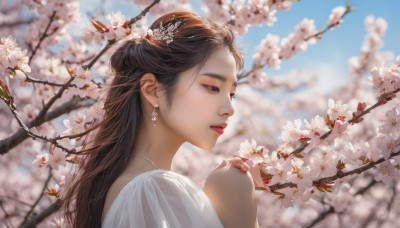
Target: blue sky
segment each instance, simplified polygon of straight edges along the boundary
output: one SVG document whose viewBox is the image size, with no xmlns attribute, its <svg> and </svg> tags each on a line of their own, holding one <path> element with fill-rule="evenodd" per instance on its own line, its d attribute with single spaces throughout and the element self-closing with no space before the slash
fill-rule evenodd
<svg viewBox="0 0 400 228">
<path fill-rule="evenodd" d="M 344 21 L 339 29 L 336 27 L 333 31 L 329 31 L 323 35 L 323 39 L 313 45 L 309 45 L 307 50 L 298 54 L 289 60 L 284 60 L 279 70 L 264 68 L 270 77 L 274 77 L 287 74 L 294 69 L 304 69 L 310 74 L 315 72 L 321 75 L 315 90 L 322 91 L 331 91 L 341 84 L 345 83 L 348 73 L 347 60 L 353 56 L 358 56 L 360 52 L 360 48 L 366 34 L 364 23 L 365 18 L 369 15 L 374 15 L 376 18 L 381 17 L 387 21 L 388 27 L 383 38 L 384 46 L 380 51 L 392 51 L 396 57 L 400 52 L 400 47 L 399 43 L 400 31 L 400 27 L 398 24 L 400 21 L 400 0 L 353 0 L 349 2 L 356 10 L 345 16 Z M 269 33 L 277 35 L 282 39 L 292 32 L 297 24 L 304 18 L 313 19 L 317 28 L 326 28 L 328 18 L 333 8 L 340 5 L 345 6 L 346 0 L 302 0 L 299 2 L 294 2 L 291 9 L 285 12 L 278 11 L 276 15 L 278 20 L 271 28 L 264 24 L 261 26 L 252 26 L 247 34 L 237 39 L 239 43 L 246 54 L 245 59 L 245 69 L 250 69 L 252 64 L 252 57 L 254 49 L 265 36 Z M 103 5 L 106 13 L 121 11 L 128 18 L 136 16 L 139 12 L 132 1 L 116 1 L 106 0 Z M 86 12 L 91 11 L 98 6 L 101 1 L 97 1 L 97 5 L 92 1 L 81 1 L 82 22 L 87 21 Z M 192 0 L 191 3 L 198 13 L 201 14 L 200 7 L 203 3 L 198 0 Z M 83 27 L 86 24 L 81 22 L 79 26 Z"/>
</svg>

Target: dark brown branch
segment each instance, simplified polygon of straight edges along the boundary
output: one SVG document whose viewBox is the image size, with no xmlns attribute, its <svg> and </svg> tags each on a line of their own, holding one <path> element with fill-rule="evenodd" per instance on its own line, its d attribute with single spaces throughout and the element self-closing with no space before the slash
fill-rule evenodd
<svg viewBox="0 0 400 228">
<path fill-rule="evenodd" d="M 328 210 L 320 212 L 320 213 L 317 218 L 314 219 L 307 227 L 307 228 L 311 228 L 324 219 L 330 214 L 334 213 L 334 207 L 330 206 Z M 377 183 L 373 178 L 372 181 L 366 186 L 360 189 L 355 193 L 352 195 L 355 196 L 359 194 L 363 194 L 369 189 Z"/>
<path fill-rule="evenodd" d="M 15 201 L 19 203 L 27 206 L 31 206 L 31 204 L 27 203 L 16 198 L 15 197 L 5 196 L 0 195 L 0 201 L 5 201 L 1 199 L 7 199 Z"/>
<path fill-rule="evenodd" d="M 352 11 L 350 7 L 348 5 L 345 12 L 338 21 L 337 23 L 327 26 L 325 29 L 310 36 L 305 38 L 304 41 L 307 41 L 312 38 L 318 38 L 320 37 L 331 28 L 335 26 L 340 24 L 340 20 L 343 19 L 345 15 Z M 238 81 L 248 76 L 256 70 L 258 69 L 262 69 L 265 65 L 259 66 L 253 65 L 252 69 L 246 72 L 243 72 L 238 75 L 237 78 Z M 284 57 L 280 56 L 279 55 L 279 59 L 281 59 Z M 294 47 L 295 46 L 291 47 L 294 48 Z"/>
<path fill-rule="evenodd" d="M 27 228 L 36 227 L 36 225 L 43 221 L 46 218 L 61 208 L 61 201 L 62 200 L 58 199 L 56 201 L 38 215 L 34 216 L 23 225 L 18 228 Z"/>
<path fill-rule="evenodd" d="M 313 181 L 313 185 L 319 185 L 326 184 L 328 183 L 344 177 L 358 173 L 359 174 L 376 166 L 376 165 L 381 163 L 392 158 L 393 157 L 400 155 L 400 151 L 396 152 L 392 152 L 389 157 L 388 159 L 384 159 L 383 157 L 379 159 L 375 162 L 371 161 L 371 162 L 365 165 L 347 172 L 338 171 L 336 174 L 330 177 L 323 178 L 316 180 Z M 269 187 L 271 191 L 275 191 L 281 189 L 289 187 L 294 187 L 298 186 L 296 184 L 291 182 L 286 182 L 288 183 L 271 185 Z M 257 187 L 254 189 L 258 190 L 269 191 L 263 187 Z"/>
<path fill-rule="evenodd" d="M 114 44 L 116 43 L 116 40 L 110 40 L 104 48 L 86 65 L 82 66 L 85 69 L 91 69 L 91 68 L 100 57 Z M 146 14 L 150 9 L 152 7 L 160 1 L 161 0 L 155 0 L 138 15 L 134 18 L 131 19 L 128 24 L 129 27 L 136 22 L 146 15 Z"/>
<path fill-rule="evenodd" d="M 0 141 L 0 154 L 3 155 L 7 153 L 11 149 L 17 145 L 29 136 L 25 129 L 23 128 L 12 136 L 6 139 Z M 45 122 L 44 117 L 49 107 L 43 109 L 36 118 L 27 125 L 27 128 L 38 126 Z M 115 41 L 109 42 L 105 48 L 102 49 L 88 65 L 82 66 L 85 69 L 90 69 L 94 64 L 111 46 Z M 151 4 L 142 11 L 139 15 L 134 18 L 130 20 L 129 25 L 130 25 L 141 19 L 154 5 L 161 0 L 154 0 Z M 69 86 L 68 81 L 64 86 L 59 92 L 56 96 L 54 96 L 48 104 L 52 105 L 57 98 L 60 97 L 65 88 Z M 64 148 L 60 148 L 73 154 L 76 152 L 69 150 Z M 66 108 L 71 111 L 80 107 L 76 108 Z M 67 111 L 60 113 L 60 115 L 66 113 Z M 77 106 L 72 104 L 71 104 L 73 106 Z M 54 14 L 55 16 L 55 11 Z"/>
<path fill-rule="evenodd" d="M 53 86 L 62 87 L 77 87 L 76 85 L 72 84 L 69 85 L 57 83 L 55 82 L 51 82 L 34 78 L 28 75 L 26 72 L 22 71 L 21 71 L 25 76 L 25 81 L 30 82 L 36 83 L 45 84 Z M 16 69 L 9 67 L 7 69 L 15 73 Z"/>
<path fill-rule="evenodd" d="M 8 28 L 13 27 L 19 26 L 20 25 L 29 24 L 33 21 L 33 17 L 32 19 L 19 21 L 11 22 L 7 22 L 0 24 L 0 29 L 8 27 Z"/>
<path fill-rule="evenodd" d="M 359 114 L 353 117 L 351 120 L 347 121 L 347 123 L 352 124 L 357 122 L 357 120 L 368 113 L 369 113 L 374 109 L 381 105 L 385 104 L 387 99 L 391 97 L 394 94 L 400 91 L 400 88 L 397 89 L 391 92 L 384 94 L 381 95 L 378 100 L 374 105 L 369 108 L 365 110 Z M 300 147 L 293 151 L 289 153 L 289 156 L 294 154 L 302 152 L 309 144 L 310 143 L 303 143 Z M 332 130 L 330 130 L 323 135 L 319 138 L 322 140 L 326 139 L 332 132 Z"/>
<path fill-rule="evenodd" d="M 49 171 L 49 173 L 47 178 L 43 186 L 41 193 L 35 202 L 31 207 L 30 209 L 24 218 L 24 219 L 20 225 L 21 226 L 25 224 L 32 213 L 42 198 L 47 187 L 52 176 L 52 169 L 50 166 Z"/>
<path fill-rule="evenodd" d="M 45 117 L 40 119 L 35 119 L 25 125 L 29 128 L 35 127 L 39 126 L 45 122 L 55 119 L 62 115 L 78 109 L 84 107 L 89 107 L 93 105 L 96 101 L 90 99 L 90 100 L 85 99 L 75 96 L 71 100 L 61 105 L 45 115 Z M 11 136 L 7 138 L 0 141 L 0 154 L 3 155 L 7 153 L 8 151 L 12 149 L 24 140 L 29 137 L 29 136 L 23 128 L 22 128 Z"/>
<path fill-rule="evenodd" d="M 381 227 L 387 220 L 390 214 L 393 204 L 394 201 L 395 203 L 395 199 L 397 194 L 396 185 L 396 181 L 392 186 L 392 191 L 393 193 L 391 199 L 390 199 L 386 208 L 387 212 L 385 218 L 380 218 L 378 224 L 377 228 L 378 227 Z"/>
<path fill-rule="evenodd" d="M 330 205 L 329 209 L 320 213 L 317 218 L 312 221 L 307 227 L 307 228 L 311 228 L 315 225 L 323 220 L 330 214 L 334 213 L 334 208 L 331 206 Z"/>
<path fill-rule="evenodd" d="M 30 57 L 29 58 L 28 64 L 30 64 L 30 63 L 35 55 L 40 46 L 42 42 L 48 35 L 47 33 L 49 29 L 51 24 L 53 21 L 56 14 L 56 11 L 54 11 L 49 20 L 49 22 L 44 32 L 40 38 L 38 43 L 35 48 L 34 48 L 32 53 Z"/>
</svg>

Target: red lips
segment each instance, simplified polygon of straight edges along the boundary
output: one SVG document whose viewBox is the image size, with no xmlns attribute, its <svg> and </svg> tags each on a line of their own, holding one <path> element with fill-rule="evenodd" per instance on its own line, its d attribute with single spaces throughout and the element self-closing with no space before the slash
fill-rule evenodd
<svg viewBox="0 0 400 228">
<path fill-rule="evenodd" d="M 223 129 L 226 128 L 227 124 L 228 123 L 222 123 L 224 124 L 214 125 L 210 126 L 213 127 L 218 127 Z"/>
<path fill-rule="evenodd" d="M 224 123 L 222 124 L 209 126 L 218 133 L 221 134 L 223 134 L 224 130 L 225 127 L 226 129 L 227 123 Z"/>
</svg>

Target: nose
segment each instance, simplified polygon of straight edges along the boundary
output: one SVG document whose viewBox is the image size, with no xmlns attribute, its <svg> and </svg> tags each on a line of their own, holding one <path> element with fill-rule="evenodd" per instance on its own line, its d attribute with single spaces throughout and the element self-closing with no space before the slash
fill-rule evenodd
<svg viewBox="0 0 400 228">
<path fill-rule="evenodd" d="M 233 105 L 232 106 L 232 101 L 229 99 L 225 100 L 224 100 L 223 106 L 221 106 L 220 111 L 221 116 L 229 117 L 233 115 L 235 111 Z"/>
</svg>

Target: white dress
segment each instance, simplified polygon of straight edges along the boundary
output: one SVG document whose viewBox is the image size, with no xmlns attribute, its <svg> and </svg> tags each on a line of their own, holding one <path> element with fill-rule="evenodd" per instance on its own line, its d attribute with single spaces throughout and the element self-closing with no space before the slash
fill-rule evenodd
<svg viewBox="0 0 400 228">
<path fill-rule="evenodd" d="M 102 223 L 102 228 L 115 228 L 120 227 L 127 228 L 131 227 L 142 228 L 224 228 L 208 197 L 198 185 L 188 178 L 180 174 L 167 170 L 158 169 L 142 173 L 137 176 L 128 183 L 120 192 L 111 205 Z"/>
</svg>

